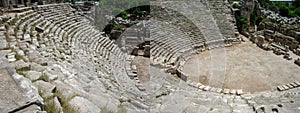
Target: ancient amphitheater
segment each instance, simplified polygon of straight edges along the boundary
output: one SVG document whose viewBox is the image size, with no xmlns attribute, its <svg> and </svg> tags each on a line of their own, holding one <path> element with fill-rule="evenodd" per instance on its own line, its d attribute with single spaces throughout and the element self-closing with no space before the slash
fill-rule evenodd
<svg viewBox="0 0 300 113">
<path fill-rule="evenodd" d="M 55 105 L 56 112 L 103 113 L 109 112 L 148 113 L 179 113 L 183 112 L 190 113 L 241 113 L 264 112 L 269 113 L 274 112 L 295 113 L 300 111 L 299 87 L 300 83 L 300 67 L 295 65 L 293 61 L 286 60 L 268 51 L 263 50 L 238 33 L 230 5 L 222 0 L 194 0 L 188 1 L 169 0 L 165 1 L 150 1 L 151 12 L 147 27 L 150 31 L 150 59 L 137 60 L 138 57 L 126 53 L 112 40 L 103 33 L 95 28 L 88 17 L 68 3 L 41 5 L 16 9 L 14 13 L 1 16 L 0 35 L 0 67 L 1 71 L 0 92 L 0 112 L 37 113 L 43 113 L 51 105 Z M 297 55 L 292 55 L 292 59 L 298 59 Z"/>
</svg>

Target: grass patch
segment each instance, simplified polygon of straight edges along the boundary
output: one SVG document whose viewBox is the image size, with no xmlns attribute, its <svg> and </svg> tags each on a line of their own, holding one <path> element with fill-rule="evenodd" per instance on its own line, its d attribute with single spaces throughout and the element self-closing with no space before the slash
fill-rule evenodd
<svg viewBox="0 0 300 113">
<path fill-rule="evenodd" d="M 63 110 L 64 113 L 79 113 L 78 111 L 79 109 L 74 107 L 68 103 L 70 100 L 76 96 L 80 96 L 77 94 L 75 94 L 70 97 L 71 98 L 66 98 L 63 96 L 61 91 L 57 90 L 54 95 L 57 97 L 60 102 L 62 106 Z"/>
<path fill-rule="evenodd" d="M 40 65 L 44 66 L 48 66 L 48 63 L 43 63 Z"/>
<path fill-rule="evenodd" d="M 10 25 L 14 25 L 18 20 L 18 18 L 13 18 L 9 23 Z"/>
<path fill-rule="evenodd" d="M 1 49 L 0 50 L 9 50 L 10 48 L 9 47 L 6 47 Z"/>
<path fill-rule="evenodd" d="M 101 108 L 101 112 L 99 113 L 114 113 L 114 112 L 106 107 L 102 107 L 104 108 Z"/>
<path fill-rule="evenodd" d="M 13 40 L 10 40 L 10 36 L 9 33 L 5 32 L 4 31 L 5 38 L 6 36 L 6 41 L 11 42 Z"/>
<path fill-rule="evenodd" d="M 25 77 L 27 75 L 23 72 L 25 71 L 15 71 L 20 75 L 21 75 Z"/>
<path fill-rule="evenodd" d="M 55 96 L 56 97 L 57 97 L 61 105 L 62 109 L 63 112 L 66 113 L 79 113 L 79 109 L 74 107 L 68 103 L 70 102 L 69 101 L 73 98 L 80 95 L 76 94 L 75 94 L 70 97 L 71 98 L 66 98 L 63 96 L 61 91 L 57 90 L 56 90 L 52 96 L 47 96 L 49 97 L 45 96 L 39 89 L 39 93 L 40 95 L 44 100 L 45 105 L 44 110 L 48 112 L 46 113 L 59 113 L 60 111 L 60 109 L 56 107 L 56 106 L 53 100 Z"/>
<path fill-rule="evenodd" d="M 32 82 L 35 82 L 41 80 L 47 82 L 53 82 L 51 81 L 50 81 L 49 77 L 45 75 L 42 75 L 42 76 L 35 80 L 32 80 Z"/>
<path fill-rule="evenodd" d="M 22 56 L 18 54 L 15 55 L 16 60 L 20 60 L 23 59 L 23 56 Z"/>
<path fill-rule="evenodd" d="M 59 113 L 62 111 L 58 108 L 57 108 L 54 102 L 55 101 L 47 101 L 49 102 L 45 102 L 45 107 L 44 108 L 46 112 L 47 110 L 47 113 Z"/>
<path fill-rule="evenodd" d="M 48 112 L 46 113 L 59 113 L 62 111 L 58 108 L 57 108 L 53 100 L 54 96 L 55 95 L 49 96 L 48 97 L 44 95 L 41 91 L 42 90 L 38 90 L 39 95 L 43 98 L 45 104 L 44 109 L 46 111 Z"/>
<path fill-rule="evenodd" d="M 29 67 L 23 67 L 19 69 L 16 69 L 17 73 L 19 71 L 28 71 L 32 69 Z"/>
<path fill-rule="evenodd" d="M 22 67 L 24 68 L 16 69 L 16 73 L 17 73 L 24 76 L 25 78 L 26 74 L 23 72 L 31 70 L 30 69 L 30 67 Z"/>
<path fill-rule="evenodd" d="M 40 41 L 41 41 L 41 37 L 39 33 L 35 36 L 37 36 L 37 40 Z"/>
<path fill-rule="evenodd" d="M 39 25 L 42 27 L 44 27 L 46 23 L 47 22 L 44 22 Z"/>
<path fill-rule="evenodd" d="M 102 107 L 101 109 L 101 112 L 99 113 L 127 113 L 127 110 L 122 106 L 120 106 L 117 112 L 115 112 L 106 107 Z"/>
</svg>

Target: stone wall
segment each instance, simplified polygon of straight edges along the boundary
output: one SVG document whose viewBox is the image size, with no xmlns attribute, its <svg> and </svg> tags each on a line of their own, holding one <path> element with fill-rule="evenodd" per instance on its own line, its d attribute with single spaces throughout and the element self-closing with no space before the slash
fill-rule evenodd
<svg viewBox="0 0 300 113">
<path fill-rule="evenodd" d="M 275 42 L 284 45 L 288 46 L 290 50 L 294 51 L 297 50 L 298 47 L 299 49 L 300 33 L 299 25 L 295 24 L 294 25 L 282 24 L 284 25 L 274 23 L 272 22 L 263 22 L 259 25 L 259 29 L 257 30 L 261 30 L 263 31 L 263 35 L 267 38 L 265 39 L 271 42 Z"/>
</svg>

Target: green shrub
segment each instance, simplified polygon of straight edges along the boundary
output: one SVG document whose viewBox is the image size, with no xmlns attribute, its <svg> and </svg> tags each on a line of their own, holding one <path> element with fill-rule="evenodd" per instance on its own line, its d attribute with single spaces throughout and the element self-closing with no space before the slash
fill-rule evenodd
<svg viewBox="0 0 300 113">
<path fill-rule="evenodd" d="M 294 6 L 299 8 L 300 6 L 300 0 L 294 0 L 292 4 Z"/>
<path fill-rule="evenodd" d="M 66 98 L 63 96 L 61 91 L 57 90 L 54 93 L 54 95 L 46 97 L 39 89 L 39 95 L 44 99 L 45 107 L 44 106 L 46 112 L 49 113 L 59 113 L 60 111 L 55 105 L 54 101 L 53 100 L 54 97 L 57 97 L 62 107 L 62 111 L 65 113 L 79 113 L 78 110 L 80 109 L 73 107 L 73 106 L 69 104 L 69 100 L 72 98 Z"/>
<path fill-rule="evenodd" d="M 295 14 L 300 17 L 300 7 L 299 7 L 294 10 L 294 14 Z"/>
<path fill-rule="evenodd" d="M 283 4 L 279 4 L 279 9 L 280 15 L 287 17 L 289 16 L 289 12 L 290 12 L 289 8 L 285 5 Z"/>
<path fill-rule="evenodd" d="M 13 18 L 10 22 L 10 23 L 8 24 L 13 25 L 18 21 L 18 18 Z"/>
<path fill-rule="evenodd" d="M 128 19 L 128 15 L 127 17 L 128 13 L 126 11 L 122 11 L 120 14 L 123 19 Z"/>
<path fill-rule="evenodd" d="M 233 4 L 233 8 L 235 8 L 239 9 L 241 7 L 237 4 Z"/>
</svg>

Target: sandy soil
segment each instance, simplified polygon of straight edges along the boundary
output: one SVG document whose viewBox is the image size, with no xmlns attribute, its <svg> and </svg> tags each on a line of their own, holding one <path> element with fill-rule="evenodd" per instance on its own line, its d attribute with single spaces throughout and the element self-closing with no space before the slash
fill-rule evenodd
<svg viewBox="0 0 300 113">
<path fill-rule="evenodd" d="M 269 90 L 275 90 L 277 85 L 289 83 L 295 81 L 300 81 L 300 67 L 294 64 L 294 60 L 289 61 L 284 59 L 283 60 L 283 56 L 278 56 L 274 54 L 270 51 L 265 51 L 259 48 L 254 44 L 250 42 L 244 42 L 241 44 L 235 45 L 230 47 L 214 49 L 200 53 L 201 54 L 193 55 L 185 64 L 182 71 L 190 76 L 189 79 L 195 81 L 200 82 L 204 84 L 209 85 L 216 87 L 227 88 L 242 89 L 248 92 L 253 92 Z"/>
</svg>

